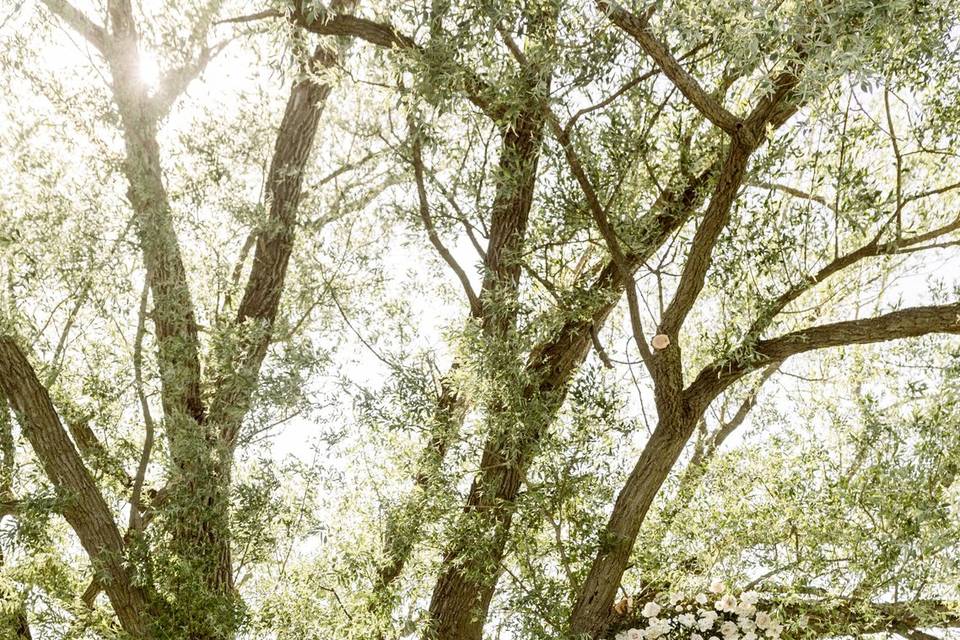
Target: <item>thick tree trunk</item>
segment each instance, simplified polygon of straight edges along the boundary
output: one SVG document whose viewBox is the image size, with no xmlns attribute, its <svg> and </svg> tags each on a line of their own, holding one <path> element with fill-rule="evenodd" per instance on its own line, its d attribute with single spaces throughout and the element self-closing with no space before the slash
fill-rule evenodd
<svg viewBox="0 0 960 640">
<path fill-rule="evenodd" d="M 464 511 L 465 518 L 482 517 L 485 541 L 479 544 L 463 539 L 454 542 L 447 550 L 431 601 L 429 638 L 469 640 L 480 638 L 495 585 L 512 518 L 514 500 L 527 469 L 534 444 L 515 440 L 510 433 L 517 410 L 516 401 L 504 399 L 503 406 L 492 408 L 491 423 L 493 432 L 485 447 L 479 472 L 474 480 Z M 503 129 L 499 165 L 496 176 L 497 188 L 490 219 L 490 237 L 485 258 L 485 275 L 480 295 L 482 328 L 489 341 L 489 352 L 479 355 L 484 358 L 491 357 L 492 369 L 510 365 L 514 358 L 497 350 L 509 349 L 517 317 L 517 295 L 522 264 L 522 253 L 536 182 L 546 114 L 535 99 L 522 109 L 515 122 Z M 556 14 L 538 11 L 527 16 L 533 42 L 548 47 L 553 40 L 556 26 Z M 537 96 L 548 94 L 552 69 L 548 67 L 524 70 L 529 91 Z M 522 428 L 536 440 L 542 431 L 535 426 Z M 552 413 L 557 405 L 551 392 L 546 411 Z"/>
</svg>

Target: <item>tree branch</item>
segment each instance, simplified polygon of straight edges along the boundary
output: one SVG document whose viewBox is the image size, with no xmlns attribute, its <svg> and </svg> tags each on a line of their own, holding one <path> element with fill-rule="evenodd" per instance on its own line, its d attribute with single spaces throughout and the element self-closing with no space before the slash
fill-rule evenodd
<svg viewBox="0 0 960 640">
<path fill-rule="evenodd" d="M 143 524 L 141 514 L 141 493 L 154 442 L 155 430 L 155 425 L 144 389 L 142 370 L 142 347 L 145 334 L 145 322 L 149 289 L 145 282 L 140 301 L 137 330 L 134 342 L 133 364 L 134 370 L 134 380 L 137 394 L 145 427 L 145 437 L 140 459 L 131 492 L 130 504 L 129 529 L 143 529 Z"/>
<path fill-rule="evenodd" d="M 304 11 L 303 2 L 296 2 L 290 17 L 294 23 L 311 32 L 323 35 L 354 37 L 383 48 L 409 51 L 422 55 L 427 52 L 410 37 L 404 34 L 390 24 L 382 23 L 348 14 L 322 10 L 311 15 Z M 453 62 L 448 61 L 453 76 L 457 76 L 462 84 L 460 88 L 471 102 L 495 122 L 499 122 L 506 112 L 504 105 L 498 102 L 499 92 L 475 72 Z"/>
<path fill-rule="evenodd" d="M 218 373 L 210 412 L 222 441 L 231 447 L 235 444 L 241 422 L 248 409 L 261 366 L 272 338 L 294 241 L 303 181 L 321 115 L 331 88 L 329 84 L 317 82 L 313 75 L 319 68 L 328 68 L 336 63 L 337 54 L 321 43 L 315 50 L 310 61 L 307 76 L 293 85 L 277 135 L 266 188 L 270 203 L 268 217 L 262 229 L 257 232 L 252 266 L 232 330 L 239 332 L 227 351 L 218 355 Z"/>
<path fill-rule="evenodd" d="M 52 13 L 60 18 L 103 54 L 107 56 L 109 40 L 105 29 L 94 22 L 67 0 L 40 0 Z"/>
<path fill-rule="evenodd" d="M 413 131 L 411 145 L 412 159 L 417 189 L 420 218 L 427 232 L 431 243 L 459 280 L 468 299 L 472 316 L 481 318 L 482 312 L 482 307 L 479 299 L 473 289 L 465 272 L 450 252 L 444 245 L 437 232 L 431 216 L 427 194 L 424 182 L 424 166 L 422 156 L 421 136 L 418 131 Z"/>
<path fill-rule="evenodd" d="M 713 250 L 720 235 L 728 223 L 732 207 L 744 178 L 750 157 L 764 140 L 764 130 L 768 124 L 777 128 L 786 122 L 799 106 L 788 97 L 799 81 L 799 68 L 798 63 L 778 75 L 774 82 L 774 90 L 760 100 L 742 125 L 738 125 L 737 132 L 729 147 L 727 157 L 703 220 L 697 230 L 676 291 L 661 320 L 660 331 L 675 340 L 680 327 L 699 296 L 712 260 Z"/>
<path fill-rule="evenodd" d="M 214 59 L 230 42 L 225 40 L 211 47 L 202 47 L 196 59 L 185 65 L 169 72 L 161 79 L 157 91 L 150 97 L 156 119 L 163 119 L 169 112 L 175 101 L 186 90 L 190 83 L 198 77 L 206 68 L 210 61 Z"/>
<path fill-rule="evenodd" d="M 723 167 L 703 219 L 696 232 L 675 294 L 662 316 L 659 331 L 669 336 L 674 343 L 681 325 L 696 301 L 704 285 L 707 272 L 712 261 L 713 248 L 728 223 L 731 210 L 746 172 L 751 150 L 734 141 L 730 144 Z"/>
<path fill-rule="evenodd" d="M 775 361 L 782 361 L 794 355 L 821 349 L 858 344 L 866 344 L 921 336 L 936 333 L 960 334 L 960 302 L 954 304 L 908 308 L 872 318 L 845 321 L 816 326 L 793 332 L 772 339 L 757 341 L 751 349 L 745 345 L 741 350 L 704 368 L 684 392 L 687 402 L 694 407 L 704 407 L 724 389 L 747 373 Z"/>
<path fill-rule="evenodd" d="M 936 247 L 917 246 L 960 229 L 960 215 L 951 222 L 925 233 L 908 238 L 886 242 L 879 242 L 885 228 L 885 224 L 876 234 L 871 241 L 857 249 L 835 259 L 823 267 L 815 274 L 807 278 L 802 282 L 790 288 L 768 304 L 746 332 L 745 343 L 758 338 L 784 308 L 816 285 L 845 269 L 867 258 L 885 255 L 893 255 L 917 249 L 922 250 Z"/>
<path fill-rule="evenodd" d="M 149 606 L 148 592 L 133 579 L 125 564 L 123 542 L 115 521 L 104 499 L 63 427 L 48 394 L 15 339 L 8 335 L 0 335 L 0 387 L 20 417 L 24 435 L 32 446 L 47 476 L 64 499 L 62 513 L 79 538 L 97 574 L 101 577 L 118 618 L 125 631 L 136 637 L 147 637 Z"/>
<path fill-rule="evenodd" d="M 621 247 L 615 231 L 610 223 L 608 214 L 587 174 L 570 138 L 569 127 L 574 120 L 573 118 L 566 128 L 561 126 L 559 120 L 547 103 L 542 108 L 552 132 L 563 150 L 568 165 L 583 193 L 594 221 L 602 235 L 621 279 L 624 283 L 632 332 L 639 351 L 649 371 L 653 372 L 652 356 L 643 331 L 632 268 Z M 525 68 L 529 66 L 525 56 L 508 32 L 499 24 L 498 30 L 519 64 Z M 596 328 L 591 325 L 591 340 L 597 346 Z M 602 349 L 597 349 L 598 353 L 603 353 Z"/>
<path fill-rule="evenodd" d="M 609 0 L 597 0 L 597 5 L 608 17 L 611 21 L 629 34 L 654 61 L 681 92 L 705 117 L 722 130 L 731 135 L 736 135 L 738 131 L 739 118 L 731 113 L 715 98 L 704 90 L 695 78 L 686 71 L 663 43 L 656 38 L 648 26 L 649 12 L 643 15 L 636 15 L 613 1 Z"/>
</svg>

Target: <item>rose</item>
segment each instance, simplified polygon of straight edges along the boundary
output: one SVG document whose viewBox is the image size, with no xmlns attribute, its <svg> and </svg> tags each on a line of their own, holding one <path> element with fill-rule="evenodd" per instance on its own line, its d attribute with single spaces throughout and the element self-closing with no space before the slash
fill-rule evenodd
<svg viewBox="0 0 960 640">
<path fill-rule="evenodd" d="M 736 598 L 732 594 L 727 594 L 717 601 L 716 601 L 714 606 L 718 611 L 733 612 L 737 606 Z"/>
<path fill-rule="evenodd" d="M 758 628 L 763 629 L 768 629 L 773 622 L 771 616 L 767 612 L 761 611 L 756 613 L 755 619 L 755 623 Z"/>
<path fill-rule="evenodd" d="M 681 625 L 688 628 L 692 627 L 696 624 L 697 620 L 696 616 L 691 613 L 684 613 L 677 618 Z"/>
<path fill-rule="evenodd" d="M 717 613 L 710 611 L 704 611 L 697 624 L 700 631 L 707 631 L 712 628 L 717 618 Z"/>
<path fill-rule="evenodd" d="M 739 629 L 737 625 L 732 621 L 725 621 L 720 627 L 720 631 L 723 636 L 725 640 L 730 640 L 739 637 Z"/>
</svg>

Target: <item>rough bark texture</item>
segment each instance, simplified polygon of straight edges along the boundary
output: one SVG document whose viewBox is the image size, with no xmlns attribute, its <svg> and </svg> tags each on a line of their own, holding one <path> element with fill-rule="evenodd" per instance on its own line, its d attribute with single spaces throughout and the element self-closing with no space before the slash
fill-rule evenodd
<svg viewBox="0 0 960 640">
<path fill-rule="evenodd" d="M 330 85 L 308 77 L 296 82 L 292 88 L 278 132 L 266 184 L 269 202 L 268 218 L 256 234 L 256 244 L 251 271 L 234 322 L 235 337 L 231 345 L 233 352 L 221 355 L 220 374 L 215 383 L 216 393 L 210 409 L 211 421 L 219 430 L 219 437 L 229 448 L 235 444 L 241 421 L 248 410 L 263 361 L 272 338 L 272 330 L 277 317 L 290 258 L 294 245 L 297 214 L 302 193 L 303 180 L 323 109 L 331 90 Z M 337 54 L 325 45 L 318 45 L 311 60 L 312 73 L 330 67 L 337 61 Z"/>
<path fill-rule="evenodd" d="M 512 505 L 535 445 L 514 440 L 505 436 L 515 418 L 516 408 L 508 401 L 501 407 L 491 407 L 491 433 L 464 509 L 465 517 L 482 517 L 488 529 L 489 544 L 472 545 L 466 540 L 455 540 L 446 551 L 443 566 L 431 599 L 429 637 L 443 639 L 479 639 L 495 587 L 513 511 Z M 495 177 L 497 185 L 489 222 L 489 239 L 484 262 L 484 278 L 480 294 L 482 330 L 489 340 L 495 371 L 515 360 L 495 351 L 509 349 L 517 317 L 517 295 L 522 265 L 522 253 L 536 183 L 546 115 L 540 101 L 548 95 L 553 72 L 552 63 L 539 62 L 520 70 L 524 91 L 515 98 L 526 100 L 513 122 L 501 123 L 501 150 Z M 536 8 L 526 15 L 526 26 L 530 35 L 527 45 L 547 60 L 555 37 L 557 16 L 550 8 Z M 536 429 L 527 429 L 536 440 Z"/>
<path fill-rule="evenodd" d="M 108 58 L 113 78 L 113 94 L 120 113 L 126 149 L 124 165 L 130 203 L 136 213 L 136 226 L 153 301 L 152 314 L 160 368 L 163 423 L 175 469 L 170 484 L 170 505 L 179 513 L 171 532 L 174 552 L 189 568 L 185 573 L 202 576 L 213 599 L 221 601 L 217 608 L 229 609 L 233 593 L 225 480 L 218 472 L 212 456 L 213 438 L 206 425 L 206 410 L 201 395 L 201 370 L 195 310 L 164 184 L 157 140 L 157 115 L 146 87 L 140 77 L 138 36 L 131 5 L 127 0 L 110 1 L 111 41 Z"/>
<path fill-rule="evenodd" d="M 486 337 L 505 342 L 514 328 L 517 314 L 517 296 L 522 266 L 521 256 L 531 210 L 544 131 L 545 114 L 536 100 L 522 108 L 514 122 L 498 123 L 501 128 L 501 148 L 495 177 L 496 189 L 490 215 L 488 244 L 484 253 L 484 277 L 479 295 L 479 305 L 471 310 L 471 315 L 478 317 Z M 413 548 L 412 539 L 420 526 L 415 517 L 413 500 L 427 490 L 463 420 L 466 401 L 451 387 L 448 373 L 442 385 L 427 444 L 420 459 L 411 495 L 389 519 L 386 545 L 387 559 L 379 571 L 379 584 L 385 586 L 399 575 Z M 523 69 L 526 90 L 538 96 L 549 93 L 551 68 Z M 554 36 L 555 16 L 538 15 L 530 17 L 534 41 L 548 48 Z M 485 99 L 480 100 L 481 82 L 468 73 L 471 100 L 496 121 L 498 114 Z M 431 607 L 432 616 L 448 618 L 446 598 L 440 596 Z M 411 40 L 398 35 L 391 38 L 390 45 L 420 51 Z M 380 25 L 379 29 L 395 33 L 391 28 Z M 323 28 L 331 29 L 329 20 Z"/>
<path fill-rule="evenodd" d="M 534 382 L 520 391 L 523 417 L 509 434 L 496 431 L 485 447 L 480 469 L 474 481 L 464 510 L 467 515 L 478 514 L 489 524 L 490 537 L 481 545 L 474 539 L 464 540 L 450 548 L 444 558 L 444 571 L 435 587 L 430 609 L 435 623 L 433 630 L 437 638 L 479 638 L 499 572 L 498 566 L 507 543 L 516 497 L 536 450 L 537 443 L 551 423 L 564 398 L 569 380 L 589 352 L 594 327 L 601 326 L 615 306 L 625 284 L 617 266 L 611 260 L 589 288 L 601 301 L 587 320 L 580 318 L 566 322 L 552 338 L 533 349 L 526 365 L 526 375 Z M 652 254 L 691 214 L 701 200 L 701 191 L 715 167 L 691 178 L 681 189 L 664 193 L 647 216 L 646 232 L 637 249 L 626 255 L 627 264 L 634 269 Z"/>
<path fill-rule="evenodd" d="M 497 189 L 492 208 L 489 226 L 489 237 L 484 266 L 484 279 L 480 296 L 482 307 L 482 326 L 490 335 L 503 336 L 512 329 L 516 318 L 516 299 L 522 264 L 521 252 L 526 235 L 529 213 L 532 205 L 543 134 L 544 119 L 542 109 L 525 109 L 518 118 L 517 123 L 503 132 L 497 178 Z M 544 88 L 530 87 L 537 92 Z"/>
<path fill-rule="evenodd" d="M 62 514 L 75 532 L 89 557 L 95 573 L 101 580 L 119 621 L 126 632 L 137 638 L 150 638 L 150 598 L 125 565 L 125 550 L 121 535 L 108 507 L 61 423 L 48 394 L 22 351 L 12 337 L 3 334 L 0 338 L 0 388 L 20 418 L 25 438 L 29 441 L 44 470 L 63 500 Z"/>
</svg>

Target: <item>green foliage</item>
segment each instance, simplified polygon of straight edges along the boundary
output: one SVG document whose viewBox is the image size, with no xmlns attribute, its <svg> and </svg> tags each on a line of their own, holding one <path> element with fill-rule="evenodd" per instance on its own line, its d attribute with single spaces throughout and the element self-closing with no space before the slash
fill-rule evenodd
<svg viewBox="0 0 960 640">
<path fill-rule="evenodd" d="M 487 626 L 489 637 L 562 638 L 578 591 L 598 551 L 619 544 L 603 530 L 618 494 L 657 423 L 659 397 L 641 361 L 625 304 L 617 306 L 616 271 L 567 153 L 576 153 L 625 253 L 642 254 L 657 230 L 653 215 L 685 215 L 635 270 L 641 325 L 652 336 L 681 279 L 729 140 L 592 1 L 362 3 L 357 13 L 412 37 L 418 46 L 386 48 L 340 38 L 340 61 L 312 79 L 330 84 L 294 225 L 295 240 L 276 322 L 235 322 L 258 240 L 272 232 L 267 177 L 286 96 L 319 38 L 280 18 L 217 23 L 264 6 L 216 1 L 138 5 L 143 80 L 157 96 L 160 76 L 196 61 L 206 47 L 216 54 L 158 124 L 161 172 L 195 307 L 205 403 L 241 365 L 250 345 L 270 335 L 266 360 L 255 373 L 236 445 L 210 448 L 218 424 L 176 440 L 177 419 L 163 395 L 153 297 L 140 318 L 140 295 L 148 281 L 123 166 L 127 152 L 109 64 L 41 5 L 17 7 L 0 26 L 0 79 L 9 98 L 0 103 L 0 332 L 19 335 L 102 496 L 124 533 L 149 422 L 157 426 L 141 499 L 152 524 L 130 536 L 126 564 L 159 605 L 150 614 L 158 638 L 402 638 L 422 633 L 436 577 L 455 560 L 475 581 L 499 580 Z M 778 73 L 802 65 L 793 98 L 800 110 L 756 151 L 712 254 L 703 290 L 677 339 L 686 382 L 713 361 L 758 362 L 757 342 L 816 325 L 957 299 L 957 228 L 926 237 L 957 219 L 960 141 L 958 6 L 954 0 L 663 1 L 656 4 L 648 26 L 715 100 L 739 117 L 772 92 Z M 623 584 L 696 588 L 711 576 L 759 588 L 790 605 L 815 596 L 850 601 L 960 599 L 960 360 L 955 339 L 930 338 L 806 354 L 786 361 L 768 380 L 745 376 L 711 403 L 643 523 Z M 61 515 L 64 503 L 25 437 L 29 421 L 16 415 L 4 429 L 1 499 L 18 505 L 0 519 L 0 635 L 25 610 L 36 638 L 123 638 L 107 596 L 81 601 L 96 570 Z M 502 258 L 520 270 L 517 288 L 481 294 L 483 313 L 511 320 L 493 331 L 473 309 L 425 228 L 414 171 L 412 126 L 422 138 L 423 186 L 434 230 L 480 296 L 495 204 L 524 184 L 504 142 L 549 109 L 567 141 L 544 118 L 529 215 L 520 244 Z M 495 448 L 499 465 L 524 470 L 516 499 L 463 510 L 485 448 Z M 236 592 L 216 593 L 205 582 L 211 562 L 176 536 L 186 526 L 229 537 Z M 569 376 L 530 366 L 571 325 L 592 327 L 590 345 L 571 344 L 549 358 L 590 350 Z M 717 451 L 709 441 L 748 399 L 750 416 Z M 815 282 L 816 273 L 871 243 L 888 247 Z M 391 585 L 378 581 L 396 543 L 411 557 Z M 185 459 L 210 476 L 212 485 L 171 485 Z M 686 210 L 666 197 L 703 173 Z M 321 3 L 303 3 L 306 23 L 329 14 Z M 454 421 L 438 419 L 437 404 L 454 395 Z M 438 432 L 445 436 L 443 456 L 423 451 Z M 776 299 L 813 284 L 779 308 Z M 494 496 L 499 487 L 477 485 L 477 495 Z"/>
</svg>

